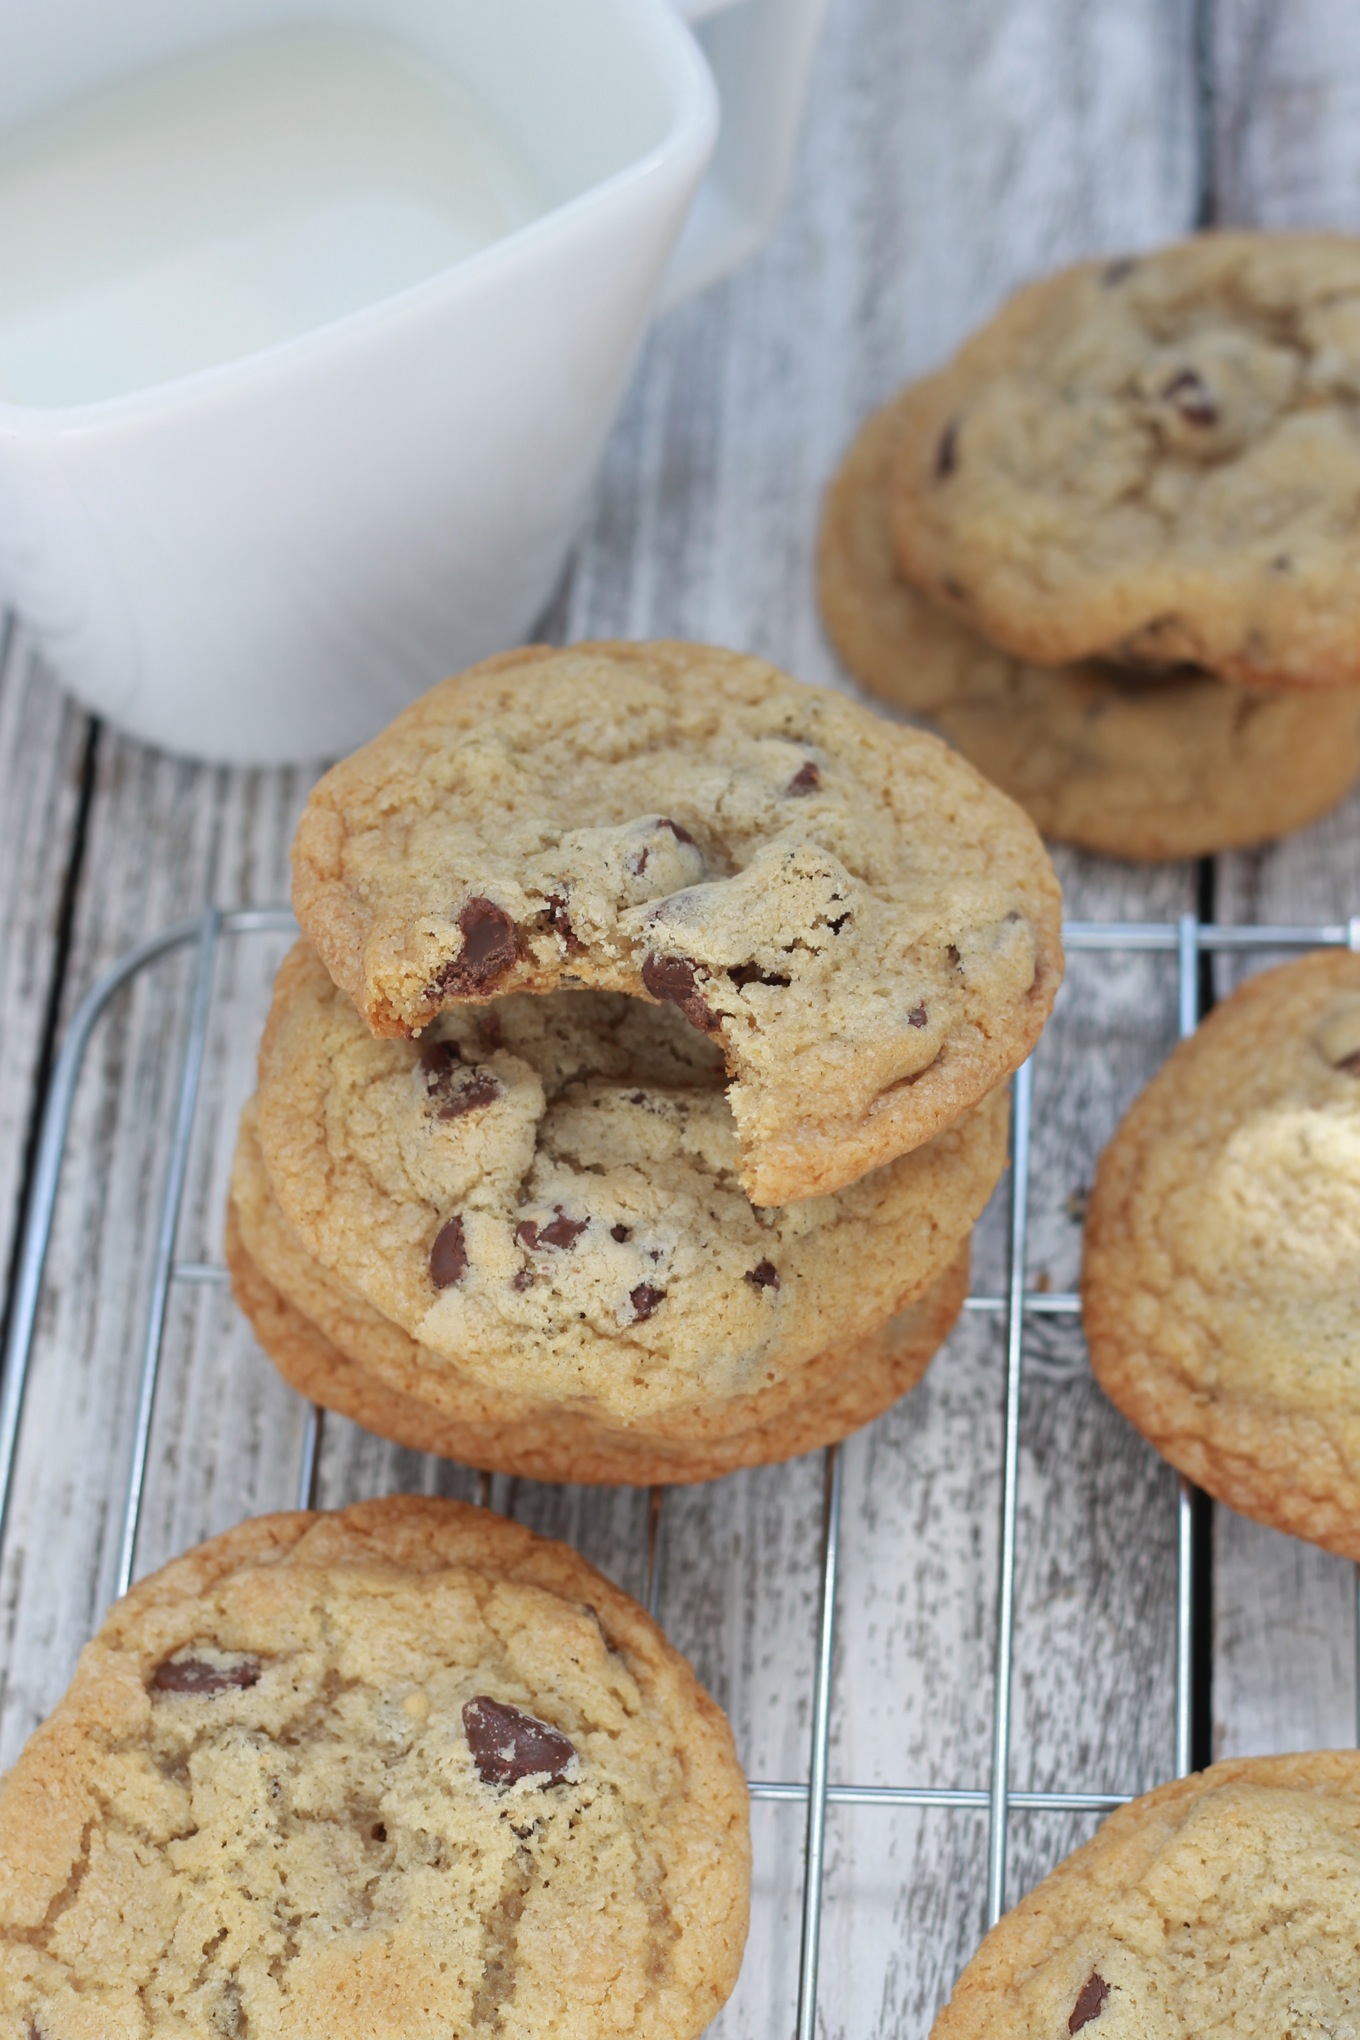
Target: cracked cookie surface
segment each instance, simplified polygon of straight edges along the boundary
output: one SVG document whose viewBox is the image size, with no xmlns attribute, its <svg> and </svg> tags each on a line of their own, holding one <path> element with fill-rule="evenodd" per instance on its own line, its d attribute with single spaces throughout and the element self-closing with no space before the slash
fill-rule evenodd
<svg viewBox="0 0 1360 2040">
<path fill-rule="evenodd" d="M 419 1043 L 374 1038 L 304 942 L 282 967 L 261 1050 L 256 1125 L 272 1196 L 309 1255 L 461 1378 L 605 1422 L 640 1426 L 795 1383 L 797 1368 L 823 1352 L 846 1349 L 916 1299 L 952 1263 L 1004 1166 L 1008 1107 L 1003 1087 L 930 1142 L 833 1195 L 756 1210 L 742 1192 L 719 1050 L 671 1007 L 593 991 L 514 996 L 444 1012 Z"/>
<path fill-rule="evenodd" d="M 732 1989 L 744 1943 L 749 1875 L 746 1795 L 726 1721 L 641 1609 L 566 1548 L 459 1503 L 400 1496 L 327 1515 L 280 1515 L 242 1524 L 139 1583 L 84 1651 L 69 1694 L 29 1742 L 0 1793 L 0 2032 L 19 2040 L 231 2040 L 334 2040 L 335 2034 L 438 2040 L 452 2032 L 590 2040 L 600 2035 L 697 2036 Z"/>
<path fill-rule="evenodd" d="M 1068 667 L 1038 667 L 998 650 L 907 582 L 897 563 L 889 529 L 890 486 L 899 440 L 912 407 L 908 396 L 885 406 L 864 425 L 828 493 L 819 547 L 819 593 L 828 633 L 845 663 L 863 685 L 905 711 L 925 715 L 983 774 L 1024 807 L 1044 835 L 1109 855 L 1138 859 L 1193 857 L 1270 840 L 1312 822 L 1342 799 L 1360 775 L 1360 688 L 1281 693 L 1242 689 L 1194 667 L 1163 675 L 1091 661 Z"/>
<path fill-rule="evenodd" d="M 1178 1469 L 1240 1512 L 1360 1560 L 1360 955 L 1321 952 L 1248 980 L 1179 1047 L 1130 1110 L 1100 1161 L 1087 1217 L 1082 1284 L 1083 1313 L 1094 1373 L 1111 1399 Z"/>
<path fill-rule="evenodd" d="M 1226 1761 L 1134 1800 L 1111 1814 L 1093 1840 L 1065 1861 L 994 1927 L 962 1974 L 932 2031 L 932 2040 L 1062 2040 L 1083 2031 L 1089 2040 L 1348 2040 L 1360 2030 L 1360 1985 L 1354 1957 L 1360 1925 L 1360 1754 L 1344 1751 Z"/>
<path fill-rule="evenodd" d="M 893 489 L 893 533 L 900 564 L 911 581 L 1015 656 L 1057 665 L 1097 656 L 1163 666 L 1189 662 L 1246 685 L 1296 689 L 1360 683 L 1360 575 L 1354 542 L 1360 505 L 1360 240 L 1328 235 L 1217 233 L 1138 257 L 1081 265 L 1023 290 L 939 372 L 909 390 Z"/>
<path fill-rule="evenodd" d="M 929 1138 L 1010 1073 L 1036 1040 L 1061 978 L 1060 898 L 1051 867 L 1030 821 L 935 738 L 890 724 L 836 694 L 800 685 L 762 661 L 691 644 L 608 644 L 513 652 L 443 683 L 314 789 L 294 840 L 294 899 L 305 933 L 376 1033 L 401 1036 L 460 1001 L 575 982 L 672 1005 L 725 1059 L 743 1186 L 758 1204 L 784 1204 L 839 1187 Z"/>
<path fill-rule="evenodd" d="M 579 1409 L 514 1394 L 497 1381 L 475 1380 L 428 1351 L 346 1288 L 304 1249 L 274 1201 L 255 1140 L 252 1108 L 243 1116 L 234 1169 L 225 1248 L 235 1294 L 265 1351 L 298 1393 L 402 1444 L 476 1466 L 543 1481 L 648 1484 L 710 1480 L 744 1466 L 771 1463 L 829 1444 L 870 1422 L 917 1384 L 958 1316 L 968 1287 L 968 1245 L 920 1298 L 883 1327 L 835 1344 L 747 1395 L 717 1399 L 703 1394 L 647 1423 L 610 1425 Z"/>
</svg>

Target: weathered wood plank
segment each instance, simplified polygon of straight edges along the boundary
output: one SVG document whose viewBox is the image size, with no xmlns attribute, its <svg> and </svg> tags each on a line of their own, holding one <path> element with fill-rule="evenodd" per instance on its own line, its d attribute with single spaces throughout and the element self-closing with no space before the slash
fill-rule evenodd
<svg viewBox="0 0 1360 2040">
<path fill-rule="evenodd" d="M 5 874 L 0 896 L 0 1257 L 0 1268 L 9 1265 L 36 1080 L 57 957 L 58 924 L 79 806 L 87 720 L 58 694 L 11 615 L 0 607 L 0 869 Z"/>
<path fill-rule="evenodd" d="M 1360 161 L 1353 144 L 1360 107 L 1360 13 L 1340 0 L 1219 0 L 1215 12 L 1214 163 L 1218 215 L 1224 223 L 1355 228 L 1360 220 Z M 1351 1566 L 1218 1509 L 1215 1582 L 1217 1644 L 1214 1679 L 1215 1747 L 1224 1753 L 1353 1743 L 1356 1739 L 1354 1579 Z M 1230 921 L 1308 921 L 1344 918 L 1360 910 L 1360 796 L 1312 828 L 1259 853 L 1220 860 L 1217 912 Z"/>
</svg>

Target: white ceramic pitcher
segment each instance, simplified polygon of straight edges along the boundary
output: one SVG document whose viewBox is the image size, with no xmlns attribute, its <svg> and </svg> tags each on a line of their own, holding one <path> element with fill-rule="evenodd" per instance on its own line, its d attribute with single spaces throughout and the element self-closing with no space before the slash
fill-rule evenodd
<svg viewBox="0 0 1360 2040">
<path fill-rule="evenodd" d="M 663 0 L 127 0 L 112 9 L 84 0 L 0 0 L 0 133 L 98 84 L 224 39 L 285 24 L 336 23 L 395 39 L 452 79 L 510 135 L 553 199 L 547 211 L 469 258 L 350 315 L 219 365 L 100 402 L 56 407 L 0 402 L 0 598 L 17 608 L 58 677 L 91 709 L 151 743 L 195 756 L 241 763 L 336 756 L 364 740 L 436 678 L 519 639 L 531 626 L 561 571 L 650 313 L 727 270 L 759 241 L 779 200 L 822 0 L 683 0 L 711 61 Z M 716 72 L 723 102 L 722 140 L 698 205 L 691 208 L 719 134 Z"/>
</svg>

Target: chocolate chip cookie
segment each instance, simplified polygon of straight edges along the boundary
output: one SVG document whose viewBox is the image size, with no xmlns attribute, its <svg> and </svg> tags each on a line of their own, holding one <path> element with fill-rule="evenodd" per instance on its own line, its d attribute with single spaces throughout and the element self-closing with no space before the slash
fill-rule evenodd
<svg viewBox="0 0 1360 2040">
<path fill-rule="evenodd" d="M 836 1189 L 928 1139 L 996 1085 L 1029 1051 L 1051 1006 L 1061 972 L 1060 899 L 1052 870 L 1029 820 L 934 738 L 886 723 L 836 694 L 803 686 L 761 661 L 693 644 L 607 644 L 513 652 L 443 683 L 314 789 L 294 842 L 294 899 L 301 922 L 327 967 L 378 1035 L 404 1037 L 467 1001 L 578 984 L 667 1005 L 723 1058 L 743 1187 L 756 1204 L 784 1204 Z"/>
<path fill-rule="evenodd" d="M 242 1524 L 147 1578 L 111 1611 L 56 1712 L 32 1738 L 0 1791 L 0 2016 L 6 2032 L 55 2040 L 132 2036 L 276 2035 L 285 2040 L 453 2034 L 697 2036 L 734 1985 L 746 1930 L 749 1872 L 746 1794 L 726 1721 L 641 1609 L 575 1555 L 491 1514 L 449 1502 L 399 1496 L 326 1515 L 283 1514 Z"/>
<path fill-rule="evenodd" d="M 1354 1951 L 1360 1928 L 1360 1754 L 1348 1751 L 1230 1760 L 1149 1793 L 1114 1812 L 1091 1842 L 1067 1859 L 987 1934 L 932 2030 L 932 2040 L 1057 2040 L 1086 2031 L 1089 2040 L 1318 2040 L 1360 2032 L 1360 1982 Z"/>
<path fill-rule="evenodd" d="M 477 1381 L 420 1345 L 345 1288 L 304 1250 L 271 1196 L 249 1110 L 244 1117 L 234 1168 L 226 1247 L 235 1295 L 266 1352 L 299 1393 L 399 1443 L 477 1466 L 539 1480 L 643 1485 L 708 1480 L 745 1466 L 782 1460 L 838 1440 L 871 1421 L 917 1383 L 957 1317 L 966 1293 L 969 1255 L 967 1245 L 924 1294 L 884 1327 L 828 1349 L 744 1395 L 696 1400 L 644 1425 L 610 1425 L 575 1407 L 515 1395 L 493 1382 Z"/>
<path fill-rule="evenodd" d="M 1096 661 L 1042 668 L 997 650 L 905 580 L 893 552 L 888 519 L 890 482 L 902 428 L 911 411 L 910 393 L 879 411 L 862 429 L 828 494 L 819 550 L 819 590 L 826 627 L 844 662 L 865 686 L 904 710 L 925 715 L 987 777 L 1025 808 L 1044 835 L 1106 854 L 1139 860 L 1193 857 L 1274 839 L 1312 821 L 1333 807 L 1360 778 L 1360 688 L 1281 693 L 1241 688 L 1194 667 L 1163 674 Z"/>
<path fill-rule="evenodd" d="M 1008 1101 L 1000 1089 L 931 1142 L 831 1196 L 755 1210 L 739 1186 L 736 1136 L 724 1094 L 721 1051 L 672 1007 L 599 992 L 567 991 L 460 1005 L 439 1016 L 419 1042 L 375 1038 L 304 942 L 281 969 L 259 1059 L 259 1147 L 276 1203 L 309 1255 L 427 1351 L 487 1388 L 579 1410 L 613 1429 L 768 1389 L 818 1354 L 852 1344 L 920 1296 L 954 1260 L 1004 1165 Z"/>
<path fill-rule="evenodd" d="M 1193 663 L 1244 685 L 1294 689 L 1360 684 L 1360 575 L 1355 540 L 1360 492 L 1360 240 L 1331 235 L 1216 233 L 1135 258 L 1082 264 L 1022 291 L 940 371 L 908 391 L 893 485 L 892 530 L 906 577 L 992 642 L 1021 658 L 1059 665 L 1093 657 L 1160 666 Z"/>
<path fill-rule="evenodd" d="M 1192 1040 L 1180 1045 L 1128 1114 L 1100 1161 L 1087 1219 L 1082 1296 L 1093 1369 L 1109 1397 L 1174 1465 L 1232 1508 L 1360 1560 L 1360 955 L 1320 952 L 1251 979 L 1211 1013 Z"/>
</svg>

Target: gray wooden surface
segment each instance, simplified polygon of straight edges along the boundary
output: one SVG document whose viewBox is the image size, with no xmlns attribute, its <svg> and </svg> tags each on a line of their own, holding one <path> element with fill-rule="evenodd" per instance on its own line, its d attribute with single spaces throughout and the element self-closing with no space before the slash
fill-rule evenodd
<svg viewBox="0 0 1360 2040">
<path fill-rule="evenodd" d="M 934 363 L 1019 280 L 1077 255 L 1153 243 L 1190 228 L 1208 192 L 1222 219 L 1360 221 L 1360 17 L 1342 0 L 1276 0 L 831 0 L 793 196 L 774 241 L 743 275 L 674 315 L 654 333 L 603 471 L 591 523 L 546 626 L 555 636 L 682 634 L 759 650 L 808 679 L 846 685 L 818 629 L 809 574 L 821 488 L 860 416 L 904 378 Z M 112 1587 L 149 1269 L 189 971 L 183 957 L 143 977 L 100 1030 L 76 1107 L 1 1581 L 0 1762 L 58 1694 Z M 195 769 L 88 727 L 46 681 L 13 629 L 0 662 L 0 835 L 8 876 L 0 919 L 0 1228 L 11 1243 L 51 1007 L 58 1032 L 94 975 L 134 941 L 199 908 L 281 898 L 290 829 L 312 774 Z M 919 1391 L 847 1450 L 832 1776 L 857 1782 L 985 1786 L 991 1724 L 1003 1378 L 999 1326 L 967 1319 Z M 1173 1768 L 1174 1482 L 1093 1388 L 1076 1328 L 1050 1320 L 1032 1329 L 1022 1415 L 1013 1784 L 1137 1792 Z M 732 1715 L 751 1775 L 795 1780 L 806 1773 L 822 1477 L 818 1458 L 677 1494 L 669 1505 L 661 1615 Z M 821 2011 L 825 2034 L 921 2036 L 982 1927 L 986 1826 L 980 1814 L 839 1809 L 830 1816 Z M 250 1511 L 292 1503 L 303 1420 L 219 1287 L 176 1285 L 154 1430 L 137 1570 Z M 1353 1740 L 1355 1616 L 1351 1569 L 1217 1512 L 1213 1702 L 1219 1752 Z M 1163 959 L 1077 957 L 1037 1061 L 1030 1280 L 1062 1290 L 1076 1279 L 1081 1195 L 1100 1147 L 1175 1035 L 1175 975 Z M 217 1258 L 227 1163 L 279 942 L 251 936 L 224 952 L 178 1253 Z M 802 1808 L 760 1806 L 755 1815 L 757 1866 L 752 1948 L 722 2035 L 776 2036 L 790 2031 L 797 1969 Z M 1221 918 L 1308 918 L 1360 909 L 1360 803 L 1264 855 L 1222 860 L 1213 876 Z M 495 1482 L 494 1504 L 573 1541 L 634 1590 L 645 1571 L 645 1496 Z M 1168 919 L 1196 904 L 1201 874 L 1189 866 L 1144 870 L 1061 853 L 1069 914 Z M 324 1432 L 322 1499 L 432 1484 L 470 1496 L 476 1483 L 334 1422 Z M 1014 1898 L 1092 1827 L 1090 1817 L 1042 1813 L 1014 1819 L 1008 1872 Z M 999 1203 L 979 1230 L 978 1282 L 1000 1283 L 1005 1212 Z"/>
</svg>

